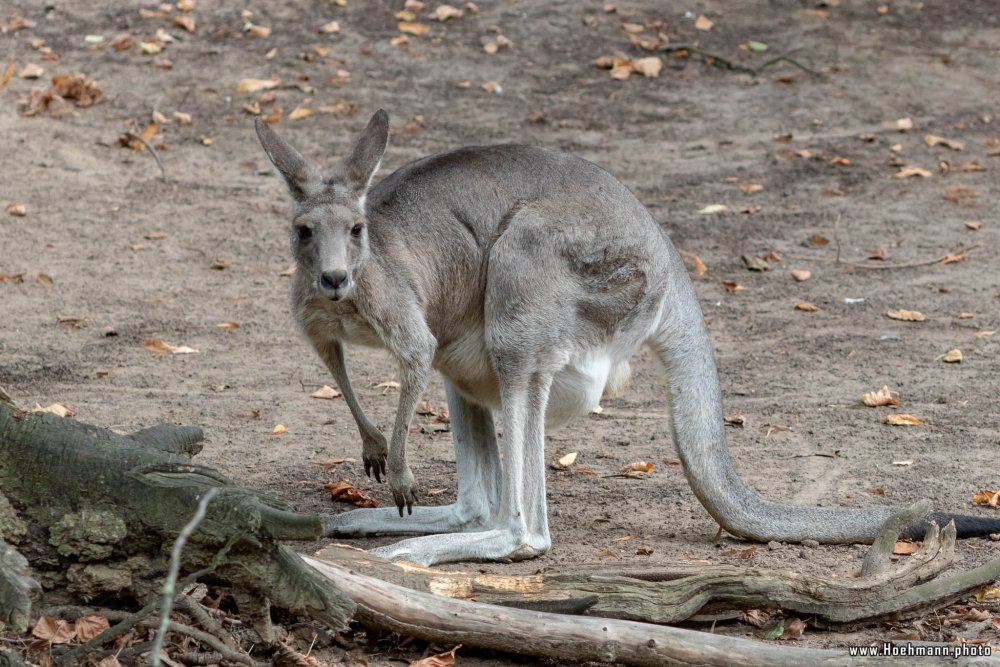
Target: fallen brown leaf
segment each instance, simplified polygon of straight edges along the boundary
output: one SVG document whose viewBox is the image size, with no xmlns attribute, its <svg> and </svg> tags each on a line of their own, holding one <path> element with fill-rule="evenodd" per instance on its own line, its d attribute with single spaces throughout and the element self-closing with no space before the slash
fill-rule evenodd
<svg viewBox="0 0 1000 667">
<path fill-rule="evenodd" d="M 273 436 L 279 436 L 287 432 L 287 428 L 283 424 L 279 423 L 266 435 Z"/>
<path fill-rule="evenodd" d="M 621 470 L 621 474 L 628 478 L 639 478 L 646 474 L 652 473 L 654 469 L 654 465 L 652 462 L 644 461 L 635 461 L 624 466 Z"/>
<path fill-rule="evenodd" d="M 806 622 L 796 618 L 786 618 L 784 621 L 784 628 L 781 634 L 778 638 L 780 640 L 799 640 L 803 634 L 806 627 Z"/>
<path fill-rule="evenodd" d="M 9 83 L 13 75 L 16 68 L 16 62 L 11 62 L 6 68 L 4 72 L 0 77 L 0 91 L 4 90 Z"/>
<path fill-rule="evenodd" d="M 808 242 L 812 245 L 819 246 L 825 246 L 831 243 L 829 239 L 821 235 L 817 234 L 813 234 L 808 238 Z"/>
<path fill-rule="evenodd" d="M 322 25 L 317 31 L 323 34 L 328 34 L 339 33 L 341 28 L 338 21 L 334 20 L 335 21 L 330 21 Z"/>
<path fill-rule="evenodd" d="M 242 327 L 238 322 L 230 321 L 226 321 L 215 324 L 217 328 L 228 329 L 234 329 Z"/>
<path fill-rule="evenodd" d="M 733 293 L 747 290 L 746 287 L 734 281 L 723 281 L 721 284 L 724 289 L 729 292 Z"/>
<path fill-rule="evenodd" d="M 960 205 L 968 205 L 970 201 L 978 197 L 979 193 L 972 187 L 953 185 L 946 188 L 944 198 L 949 202 Z"/>
<path fill-rule="evenodd" d="M 6 207 L 6 212 L 10 215 L 17 217 L 24 217 L 27 212 L 27 208 L 25 204 L 10 202 Z"/>
<path fill-rule="evenodd" d="M 38 639 L 44 641 L 47 645 L 64 644 L 72 642 L 76 635 L 73 625 L 67 621 L 46 616 L 41 616 L 32 629 L 32 635 Z"/>
<path fill-rule="evenodd" d="M 411 34 L 417 36 L 421 36 L 426 34 L 430 31 L 430 26 L 426 24 L 414 22 L 401 22 L 397 25 L 397 29 L 401 32 Z"/>
<path fill-rule="evenodd" d="M 67 418 L 75 416 L 76 413 L 75 408 L 67 404 L 61 403 L 54 403 L 44 407 L 37 403 L 36 402 L 32 410 L 33 413 L 47 413 L 54 414 L 60 417 Z"/>
<path fill-rule="evenodd" d="M 349 457 L 332 457 L 320 463 L 321 466 L 326 469 L 330 469 L 340 464 L 345 463 L 351 463 L 356 462 L 356 459 Z"/>
<path fill-rule="evenodd" d="M 308 108 L 301 107 L 297 107 L 288 114 L 288 120 L 291 121 L 299 120 L 307 117 L 313 114 L 313 110 Z"/>
<path fill-rule="evenodd" d="M 870 407 L 893 406 L 899 405 L 899 400 L 891 395 L 889 388 L 884 385 L 881 389 L 866 393 L 862 396 L 862 400 L 865 405 Z"/>
<path fill-rule="evenodd" d="M 889 318 L 902 321 L 906 321 L 921 322 L 926 320 L 926 316 L 922 313 L 918 311 L 914 311 L 903 309 L 892 311 L 888 311 L 886 314 Z"/>
<path fill-rule="evenodd" d="M 903 413 L 893 413 L 885 416 L 883 423 L 891 425 L 902 426 L 916 426 L 927 425 L 924 421 L 914 416 Z"/>
<path fill-rule="evenodd" d="M 960 151 L 964 149 L 965 145 L 964 142 L 947 139 L 943 137 L 931 134 L 926 134 L 924 137 L 924 142 L 929 146 L 936 146 L 941 145 L 956 151 Z"/>
<path fill-rule="evenodd" d="M 179 354 L 195 354 L 199 351 L 187 346 L 175 346 L 168 343 L 161 339 L 149 339 L 142 342 L 142 347 L 154 351 L 162 353 Z"/>
<path fill-rule="evenodd" d="M 339 502 L 344 502 L 359 507 L 371 508 L 379 506 L 379 502 L 363 491 L 345 482 L 331 482 L 322 487 L 330 492 L 332 500 Z"/>
<path fill-rule="evenodd" d="M 894 545 L 892 553 L 896 555 L 911 555 L 917 552 L 921 546 L 921 542 L 897 541 Z"/>
<path fill-rule="evenodd" d="M 972 499 L 973 504 L 993 507 L 995 508 L 1000 506 L 1000 491 L 989 490 L 985 490 L 974 493 Z"/>
<path fill-rule="evenodd" d="M 900 179 L 916 176 L 926 178 L 931 177 L 932 173 L 928 170 L 920 167 L 912 166 L 906 166 L 902 168 L 892 177 Z"/>
<path fill-rule="evenodd" d="M 806 312 L 818 312 L 820 309 L 814 304 L 810 302 L 802 301 L 798 301 L 793 306 L 795 310 Z"/>
<path fill-rule="evenodd" d="M 696 273 L 699 277 L 704 276 L 707 271 L 707 268 L 698 255 L 693 255 L 693 262 Z"/>
<path fill-rule="evenodd" d="M 618 555 L 616 552 L 606 549 L 596 551 L 594 555 L 599 558 L 618 557 Z"/>
<path fill-rule="evenodd" d="M 236 86 L 236 92 L 243 93 L 253 93 L 276 88 L 281 84 L 281 80 L 275 76 L 268 79 L 245 78 L 239 81 Z"/>
<path fill-rule="evenodd" d="M 963 354 L 960 349 L 955 348 L 955 349 L 950 350 L 943 356 L 943 361 L 947 363 L 963 363 Z"/>
<path fill-rule="evenodd" d="M 715 23 L 709 19 L 705 15 L 699 14 L 695 21 L 694 25 L 695 29 L 702 31 L 707 31 L 711 30 Z"/>
<path fill-rule="evenodd" d="M 794 280 L 801 282 L 808 281 L 811 277 L 811 272 L 807 270 L 792 270 L 790 273 Z"/>
<path fill-rule="evenodd" d="M 110 627 L 109 621 L 106 617 L 98 615 L 90 615 L 76 619 L 74 624 L 77 638 L 82 642 L 88 641 Z"/>
<path fill-rule="evenodd" d="M 834 156 L 829 162 L 834 165 L 840 165 L 845 166 L 851 164 L 851 162 L 848 158 L 840 156 Z"/>
<path fill-rule="evenodd" d="M 194 33 L 196 28 L 196 23 L 194 17 L 190 16 L 176 16 L 173 20 L 174 25 L 181 27 L 190 33 Z"/>
<path fill-rule="evenodd" d="M 462 17 L 464 12 L 450 5 L 444 4 L 438 6 L 435 10 L 428 15 L 428 18 L 442 22 L 448 21 L 448 20 Z"/>
</svg>

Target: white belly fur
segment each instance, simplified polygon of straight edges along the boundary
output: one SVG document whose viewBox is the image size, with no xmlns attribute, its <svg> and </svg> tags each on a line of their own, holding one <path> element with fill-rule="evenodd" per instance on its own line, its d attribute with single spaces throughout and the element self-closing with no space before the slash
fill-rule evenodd
<svg viewBox="0 0 1000 667">
<path fill-rule="evenodd" d="M 566 424 L 573 419 L 588 413 L 598 406 L 602 395 L 608 394 L 613 395 L 623 387 L 630 374 L 628 359 L 616 360 L 606 351 L 589 353 L 571 361 L 555 375 L 550 393 L 548 407 L 546 414 L 546 430 L 551 430 Z"/>
</svg>

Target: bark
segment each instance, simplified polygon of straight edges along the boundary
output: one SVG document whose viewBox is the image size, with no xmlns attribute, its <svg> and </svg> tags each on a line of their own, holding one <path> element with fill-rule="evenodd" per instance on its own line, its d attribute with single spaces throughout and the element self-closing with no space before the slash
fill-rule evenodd
<svg viewBox="0 0 1000 667">
<path fill-rule="evenodd" d="M 299 555 L 278 540 L 317 539 L 322 535 L 322 520 L 316 515 L 294 513 L 277 500 L 236 485 L 215 470 L 191 463 L 191 457 L 200 450 L 201 429 L 164 424 L 126 435 L 45 413 L 26 413 L 0 394 L 0 488 L 28 526 L 18 548 L 36 567 L 36 576 L 50 587 L 84 599 L 107 594 L 131 595 L 146 601 L 159 594 L 170 545 L 195 510 L 200 497 L 209 487 L 220 490 L 184 551 L 183 573 L 198 571 L 217 559 L 211 575 L 234 589 L 248 591 L 278 607 L 322 621 L 336 628 L 344 627 L 353 614 L 354 604 L 304 564 Z M 25 616 L 24 596 L 17 594 L 17 579 L 5 573 L 0 579 L 0 619 Z"/>
</svg>

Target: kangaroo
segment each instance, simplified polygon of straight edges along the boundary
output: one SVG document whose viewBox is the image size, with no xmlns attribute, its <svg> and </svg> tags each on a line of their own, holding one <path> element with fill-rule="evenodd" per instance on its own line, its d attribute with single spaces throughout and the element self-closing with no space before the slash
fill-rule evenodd
<svg viewBox="0 0 1000 667">
<path fill-rule="evenodd" d="M 855 509 L 790 506 L 763 499 L 736 475 L 725 441 L 722 401 L 714 354 L 694 289 L 678 252 L 652 216 L 627 187 L 595 164 L 559 151 L 523 145 L 472 146 L 440 153 L 413 161 L 371 186 L 388 143 L 389 116 L 380 109 L 361 133 L 339 171 L 327 179 L 258 117 L 255 128 L 264 150 L 287 183 L 293 199 L 290 240 L 298 268 L 293 278 L 292 301 L 295 318 L 338 384 L 361 433 L 365 474 L 387 479 L 396 507 L 353 510 L 325 518 L 327 536 L 421 534 L 376 550 L 381 556 L 426 564 L 470 560 L 526 559 L 545 553 L 551 545 L 546 511 L 544 433 L 594 409 L 603 393 L 620 388 L 629 375 L 629 360 L 643 344 L 650 346 L 664 366 L 672 434 L 690 487 L 711 516 L 730 534 L 758 541 L 870 542 L 897 507 Z M 415 481 L 406 459 L 406 433 L 432 368 L 444 375 L 458 472 L 457 502 L 446 507 L 416 507 Z M 344 344 L 384 347 L 400 365 L 400 397 L 389 442 L 363 413 L 346 369 Z M 960 537 L 1000 531 L 1000 521 L 964 516 L 930 515 L 935 520 L 955 519 Z M 502 416 L 503 436 L 498 445 L 493 414 Z"/>
</svg>

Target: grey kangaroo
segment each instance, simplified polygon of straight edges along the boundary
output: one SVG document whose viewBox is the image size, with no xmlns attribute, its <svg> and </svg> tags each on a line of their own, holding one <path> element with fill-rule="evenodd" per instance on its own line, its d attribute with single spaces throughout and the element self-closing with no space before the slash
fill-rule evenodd
<svg viewBox="0 0 1000 667">
<path fill-rule="evenodd" d="M 388 142 L 389 116 L 380 109 L 361 133 L 339 171 L 327 179 L 259 118 L 255 127 L 264 149 L 289 186 L 294 203 L 290 238 L 297 266 L 291 294 L 296 320 L 337 381 L 361 433 L 365 472 L 387 480 L 397 507 L 353 510 L 327 518 L 328 536 L 423 534 L 376 550 L 382 556 L 428 564 L 454 561 L 532 558 L 551 548 L 546 510 L 544 432 L 592 410 L 605 392 L 614 392 L 628 379 L 630 358 L 646 343 L 664 365 L 672 435 L 690 486 L 711 516 L 728 532 L 749 539 L 841 543 L 872 541 L 883 522 L 898 508 L 842 509 L 789 506 L 762 499 L 736 475 L 725 441 L 721 393 L 712 348 L 693 287 L 679 254 L 649 212 L 623 184 L 593 163 L 550 149 L 518 145 L 464 147 L 416 160 L 371 186 Z M 450 506 L 416 507 L 415 481 L 406 459 L 407 430 L 432 368 L 444 375 L 458 471 L 458 501 Z M 345 343 L 385 348 L 399 364 L 401 385 L 398 409 L 389 442 L 365 415 L 352 388 L 345 364 Z M 960 536 L 1000 531 L 1000 521 L 955 516 Z M 503 436 L 498 445 L 493 414 L 502 417 Z"/>
</svg>

